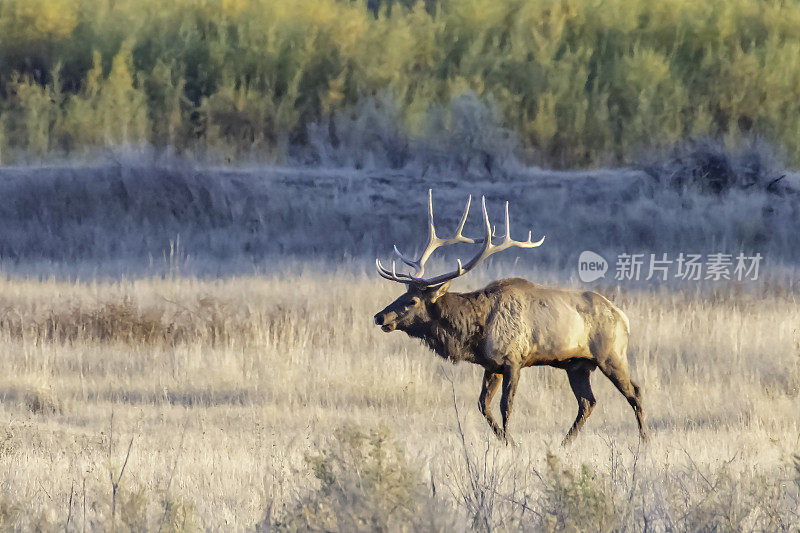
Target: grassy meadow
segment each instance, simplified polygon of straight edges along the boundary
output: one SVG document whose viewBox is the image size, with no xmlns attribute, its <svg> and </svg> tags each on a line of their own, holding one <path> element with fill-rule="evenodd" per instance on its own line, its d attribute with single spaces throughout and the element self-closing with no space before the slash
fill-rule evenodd
<svg viewBox="0 0 800 533">
<path fill-rule="evenodd" d="M 797 277 L 800 255 L 800 134 L 800 3 L 777 0 L 508 0 L 0 0 L 0 531 L 797 531 L 800 527 L 800 288 Z M 477 199 L 484 195 L 492 221 L 500 221 L 502 202 L 510 199 L 514 236 L 548 236 L 544 245 L 531 254 L 506 252 L 455 284 L 454 290 L 473 290 L 501 277 L 520 276 L 546 284 L 597 289 L 615 302 L 631 320 L 631 370 L 642 391 L 652 441 L 642 446 L 627 402 L 599 372 L 593 378 L 598 405 L 574 444 L 558 446 L 578 411 L 564 371 L 548 368 L 525 369 L 511 420 L 514 448 L 497 442 L 476 407 L 483 371 L 471 365 L 452 366 L 401 333 L 384 334 L 371 319 L 403 290 L 373 273 L 374 257 L 386 258 L 395 244 L 411 254 L 421 242 L 429 188 L 442 235 L 456 225 L 468 193 L 474 206 L 464 234 L 478 234 Z M 666 280 L 614 281 L 614 259 L 624 254 L 675 258 L 684 253 L 763 256 L 758 281 Z M 575 268 L 583 250 L 602 255 L 611 266 L 601 285 L 579 285 Z M 453 264 L 454 249 L 431 261 L 433 269 Z"/>
<path fill-rule="evenodd" d="M 401 334 L 385 334 L 372 324 L 371 316 L 399 293 L 395 284 L 360 274 L 289 269 L 279 274 L 211 280 L 183 277 L 74 282 L 9 276 L 0 283 L 0 415 L 4 429 L 0 445 L 0 525 L 13 530 L 355 530 L 639 530 L 792 531 L 800 525 L 800 472 L 791 460 L 800 449 L 797 409 L 800 380 L 800 331 L 796 291 L 774 284 L 675 290 L 600 288 L 631 317 L 633 374 L 643 388 L 652 442 L 640 448 L 631 408 L 599 372 L 592 377 L 598 406 L 574 445 L 563 449 L 558 444 L 575 416 L 576 405 L 562 370 L 525 369 L 512 420 L 517 447 L 506 448 L 496 441 L 476 408 L 481 376 L 478 367 L 440 362 L 425 348 Z M 491 271 L 457 284 L 462 290 L 476 287 L 493 276 Z"/>
</svg>

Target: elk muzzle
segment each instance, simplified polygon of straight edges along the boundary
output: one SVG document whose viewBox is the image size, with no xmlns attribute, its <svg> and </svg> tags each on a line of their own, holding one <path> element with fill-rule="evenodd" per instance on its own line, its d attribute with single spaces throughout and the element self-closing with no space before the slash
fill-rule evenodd
<svg viewBox="0 0 800 533">
<path fill-rule="evenodd" d="M 378 312 L 374 317 L 375 324 L 382 327 L 380 328 L 385 332 L 389 332 L 393 331 L 396 327 L 396 321 L 397 315 L 393 312 Z"/>
</svg>

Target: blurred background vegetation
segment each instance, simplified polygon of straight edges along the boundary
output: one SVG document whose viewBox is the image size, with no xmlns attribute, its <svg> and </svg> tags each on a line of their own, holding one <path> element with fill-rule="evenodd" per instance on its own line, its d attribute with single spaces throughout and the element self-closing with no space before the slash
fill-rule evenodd
<svg viewBox="0 0 800 533">
<path fill-rule="evenodd" d="M 0 4 L 0 163 L 17 163 L 48 156 L 80 154 L 117 146 L 150 146 L 203 155 L 223 161 L 249 160 L 367 165 L 371 156 L 340 156 L 376 143 L 390 167 L 405 167 L 412 154 L 424 148 L 433 154 L 467 144 L 486 154 L 484 164 L 511 152 L 524 163 L 564 167 L 626 164 L 644 151 L 702 134 L 734 143 L 756 135 L 780 147 L 794 166 L 800 159 L 800 3 L 768 0 L 508 0 L 302 0 L 3 0 Z"/>
</svg>

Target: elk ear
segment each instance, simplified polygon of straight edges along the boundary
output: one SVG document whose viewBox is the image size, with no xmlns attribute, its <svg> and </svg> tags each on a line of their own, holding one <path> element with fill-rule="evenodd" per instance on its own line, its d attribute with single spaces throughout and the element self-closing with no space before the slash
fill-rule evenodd
<svg viewBox="0 0 800 533">
<path fill-rule="evenodd" d="M 452 280 L 450 280 L 437 287 L 434 291 L 431 298 L 431 302 L 434 303 L 445 294 L 447 293 L 450 287 Z"/>
</svg>

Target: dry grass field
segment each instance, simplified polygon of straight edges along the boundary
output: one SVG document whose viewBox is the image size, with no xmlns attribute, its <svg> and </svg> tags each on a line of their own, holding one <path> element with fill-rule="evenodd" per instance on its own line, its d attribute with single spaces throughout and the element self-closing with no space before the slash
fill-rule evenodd
<svg viewBox="0 0 800 533">
<path fill-rule="evenodd" d="M 800 452 L 800 311 L 795 290 L 765 283 L 742 286 L 605 292 L 631 317 L 633 373 L 643 388 L 652 441 L 640 448 L 631 409 L 602 374 L 592 376 L 599 405 L 574 444 L 564 449 L 558 446 L 577 410 L 563 371 L 548 368 L 524 370 L 512 421 L 517 447 L 507 448 L 494 439 L 476 407 L 482 372 L 476 366 L 447 364 L 401 333 L 383 334 L 370 317 L 398 294 L 395 284 L 347 271 L 324 275 L 308 268 L 287 269 L 280 274 L 206 281 L 188 277 L 157 279 L 75 282 L 7 277 L 0 283 L 0 525 L 13 530 L 384 530 L 634 530 L 796 531 L 800 524 L 800 473 L 791 456 Z M 456 289 L 476 288 L 492 274 L 460 281 Z"/>
<path fill-rule="evenodd" d="M 295 531 L 800 532 L 800 112 L 800 2 L 749 0 L 683 1 L 310 0 L 0 0 L 0 531 Z M 559 446 L 578 410 L 565 371 L 530 367 L 521 376 L 510 425 L 515 447 L 498 441 L 477 408 L 483 368 L 450 364 L 402 333 L 382 333 L 372 318 L 403 290 L 374 273 L 374 258 L 419 251 L 428 222 L 429 197 L 440 234 L 484 235 L 505 218 L 505 247 L 513 238 L 547 239 L 536 251 L 509 250 L 489 259 L 491 238 L 483 239 L 482 266 L 454 283 L 453 290 L 473 290 L 504 276 L 601 292 L 627 314 L 631 327 L 629 352 L 632 374 L 642 391 L 650 441 L 641 444 L 631 407 L 600 371 L 592 376 L 598 404 L 574 443 Z M 739 257 L 764 259 L 752 281 L 715 281 Z M 466 256 L 467 239 L 452 239 L 426 274 Z M 691 255 L 705 260 L 702 282 L 677 273 Z M 605 274 L 601 286 L 578 285 L 580 264 Z M 543 297 L 537 317 L 565 317 Z M 626 279 L 623 260 L 645 259 Z M 468 194 L 474 203 L 469 221 L 460 218 Z M 612 316 L 591 319 L 608 334 Z M 569 325 L 551 331 L 566 335 L 579 329 Z"/>
</svg>

